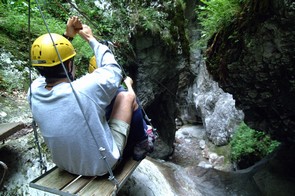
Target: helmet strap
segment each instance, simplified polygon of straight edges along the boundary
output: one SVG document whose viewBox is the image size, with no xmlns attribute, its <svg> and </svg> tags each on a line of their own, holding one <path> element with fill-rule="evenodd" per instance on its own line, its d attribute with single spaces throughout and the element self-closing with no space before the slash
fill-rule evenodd
<svg viewBox="0 0 295 196">
<path fill-rule="evenodd" d="M 71 81 L 71 83 L 74 79 L 74 78 L 71 72 L 68 72 L 68 75 Z"/>
<path fill-rule="evenodd" d="M 67 73 L 69 77 L 69 78 L 72 82 L 74 79 L 73 73 L 72 73 L 74 70 L 74 62 L 73 58 L 69 61 L 68 62 L 68 66 L 67 64 L 68 68 L 67 66 L 68 73 Z"/>
</svg>

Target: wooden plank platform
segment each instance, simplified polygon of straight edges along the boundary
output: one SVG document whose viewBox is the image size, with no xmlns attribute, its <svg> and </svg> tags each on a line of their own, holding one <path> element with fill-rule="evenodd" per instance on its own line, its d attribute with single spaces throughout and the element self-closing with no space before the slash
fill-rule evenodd
<svg viewBox="0 0 295 196">
<path fill-rule="evenodd" d="M 24 124 L 19 122 L 14 122 L 12 123 L 8 123 L 0 124 L 0 141 L 5 139 L 21 129 L 24 128 Z"/>
<path fill-rule="evenodd" d="M 129 177 L 140 163 L 140 161 L 135 161 L 131 158 L 121 163 L 114 171 L 114 175 L 118 182 L 118 187 L 112 181 L 108 180 L 109 174 L 107 174 L 104 176 L 100 176 L 90 177 L 74 175 L 67 172 L 56 167 L 53 168 L 34 180 L 30 183 L 30 187 L 38 189 L 44 191 L 59 195 L 73 196 L 74 195 L 89 196 L 94 195 L 103 196 L 116 195 L 117 193 L 124 184 Z"/>
</svg>

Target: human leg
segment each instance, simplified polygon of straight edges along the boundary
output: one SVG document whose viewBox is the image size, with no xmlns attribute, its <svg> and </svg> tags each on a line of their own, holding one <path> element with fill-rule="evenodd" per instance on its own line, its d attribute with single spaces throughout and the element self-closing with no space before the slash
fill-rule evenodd
<svg viewBox="0 0 295 196">
<path fill-rule="evenodd" d="M 146 123 L 143 118 L 141 108 L 139 108 L 133 112 L 130 128 L 129 136 L 127 142 L 126 146 L 123 153 L 124 157 L 132 156 L 133 154 L 133 150 L 135 145 L 140 142 L 146 139 L 147 137 L 146 131 L 147 127 Z"/>
<path fill-rule="evenodd" d="M 126 145 L 130 129 L 129 129 L 131 122 L 133 110 L 136 108 L 136 104 L 134 104 L 135 100 L 135 96 L 131 93 L 127 91 L 126 92 L 122 92 L 117 95 L 114 101 L 114 104 L 111 113 L 109 123 L 114 139 L 118 147 L 121 154 L 123 154 L 123 151 Z M 121 122 L 119 127 L 118 122 Z"/>
<path fill-rule="evenodd" d="M 133 153 L 133 157 L 136 161 L 145 158 L 146 154 L 153 151 L 153 142 L 149 142 L 151 141 L 149 137 L 152 134 L 147 134 L 148 128 L 144 119 L 142 111 L 140 107 L 134 91 L 131 85 L 132 79 L 130 83 L 130 78 L 127 77 L 127 82 L 125 79 L 125 83 L 128 89 L 119 88 L 116 96 L 109 106 L 107 107 L 106 116 L 108 120 L 110 114 L 110 119 L 116 119 L 124 121 L 130 125 L 130 129 L 128 133 L 117 131 L 112 131 L 117 144 L 120 148 L 120 153 L 124 147 L 124 154 L 123 152 L 124 157 L 129 156 Z M 130 105 L 133 110 L 130 118 Z M 122 141 L 126 141 L 127 139 L 127 143 L 122 144 Z M 129 104 L 124 104 L 126 100 Z"/>
<path fill-rule="evenodd" d="M 140 104 L 138 100 L 139 99 L 136 99 L 135 108 L 137 108 L 133 111 L 132 116 L 130 127 L 130 129 L 132 129 L 136 130 L 134 140 L 137 141 L 138 141 L 144 138 L 145 134 L 146 135 L 144 131 L 138 131 L 141 130 L 147 130 L 147 125 L 144 119 L 142 110 L 139 106 Z M 127 89 L 126 89 L 121 86 L 120 86 L 116 94 L 116 95 L 111 102 L 109 106 L 107 106 L 106 111 L 106 119 L 109 120 L 111 116 L 113 109 L 115 100 L 116 100 L 118 94 L 119 94 L 122 92 L 127 92 Z"/>
<path fill-rule="evenodd" d="M 144 151 L 141 150 L 139 155 L 136 157 L 142 157 L 141 159 L 145 157 L 140 154 L 146 153 L 146 151 L 150 151 L 149 146 L 142 145 L 148 141 L 148 136 L 146 132 L 147 128 L 146 122 L 144 121 L 142 111 L 138 104 L 134 104 L 134 108 L 136 108 L 132 113 L 131 121 L 130 119 L 130 115 L 128 119 L 128 116 L 125 108 L 120 106 L 120 102 L 124 103 L 124 99 L 127 99 L 122 97 L 127 92 L 120 92 L 117 96 L 115 100 L 113 108 L 109 122 L 112 132 L 117 145 L 122 155 L 122 151 L 124 148 L 123 155 L 125 157 L 131 156 L 134 152 L 134 146 L 140 143 L 142 144 L 139 147 L 144 149 Z M 130 124 L 130 129 L 128 129 L 128 132 L 121 129 L 117 126 L 111 126 L 114 120 L 119 120 L 125 122 L 126 124 Z M 117 112 L 115 110 L 120 108 L 124 108 Z M 128 108 L 126 104 L 123 105 Z M 139 152 L 138 150 L 135 152 Z M 139 158 L 136 159 L 139 160 Z M 129 112 L 130 114 L 130 109 Z"/>
</svg>

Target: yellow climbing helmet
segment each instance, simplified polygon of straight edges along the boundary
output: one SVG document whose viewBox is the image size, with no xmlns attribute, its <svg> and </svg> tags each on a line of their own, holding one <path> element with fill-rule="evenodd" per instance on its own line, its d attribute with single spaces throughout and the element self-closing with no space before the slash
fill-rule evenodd
<svg viewBox="0 0 295 196">
<path fill-rule="evenodd" d="M 55 44 L 62 61 L 63 62 L 75 56 L 76 54 L 75 50 L 73 46 L 70 41 L 61 35 L 53 33 L 51 33 L 51 38 L 49 34 L 45 34 L 37 38 L 32 45 L 31 50 L 31 54 L 32 66 L 52 67 L 57 65 L 61 63 L 55 48 L 53 44 L 54 41 L 54 45 Z M 53 38 L 53 42 L 52 41 Z"/>
<path fill-rule="evenodd" d="M 96 59 L 94 55 L 90 60 L 89 62 L 88 71 L 90 73 L 92 73 L 97 67 L 96 63 Z"/>
</svg>

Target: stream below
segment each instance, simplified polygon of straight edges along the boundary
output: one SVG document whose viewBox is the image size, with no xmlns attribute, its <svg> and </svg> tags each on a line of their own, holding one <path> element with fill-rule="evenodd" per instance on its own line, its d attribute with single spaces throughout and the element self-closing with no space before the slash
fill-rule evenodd
<svg viewBox="0 0 295 196">
<path fill-rule="evenodd" d="M 144 195 L 148 196 L 199 195 L 211 196 L 226 195 L 247 195 L 251 196 L 260 195 L 295 195 L 294 182 L 295 173 L 294 162 L 294 148 L 289 148 L 289 154 L 285 149 L 283 155 L 270 157 L 247 169 L 234 172 L 233 167 L 228 159 L 228 147 L 216 147 L 206 140 L 205 131 L 202 125 L 183 125 L 177 131 L 175 137 L 175 147 L 174 152 L 168 160 L 161 160 L 149 157 L 144 159 L 127 181 L 118 194 L 120 196 L 140 196 Z M 10 137 L 4 142 L 0 144 L 0 160 L 8 164 L 9 170 L 4 180 L 3 186 L 0 191 L 0 195 L 7 196 L 15 195 L 30 196 L 37 196 L 53 195 L 29 187 L 29 183 L 34 179 L 40 175 L 39 155 L 36 147 L 34 135 L 30 125 L 31 120 L 29 108 L 25 98 L 25 94 L 15 94 L 13 98 L 2 92 L 0 99 L 0 117 L 1 123 L 8 122 L 24 122 L 28 126 Z M 43 158 L 48 170 L 54 166 L 43 142 L 42 138 L 39 133 L 39 138 L 43 152 Z"/>
</svg>

